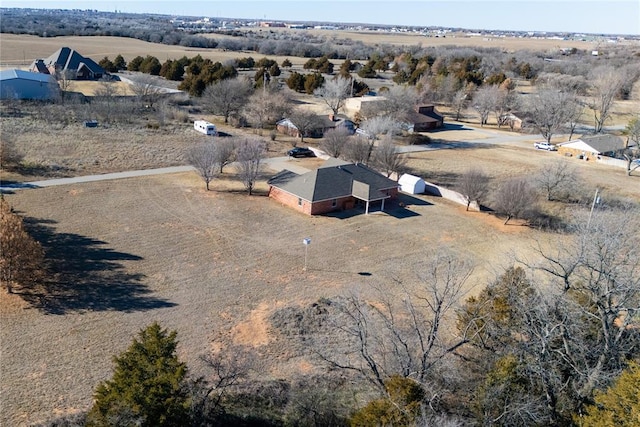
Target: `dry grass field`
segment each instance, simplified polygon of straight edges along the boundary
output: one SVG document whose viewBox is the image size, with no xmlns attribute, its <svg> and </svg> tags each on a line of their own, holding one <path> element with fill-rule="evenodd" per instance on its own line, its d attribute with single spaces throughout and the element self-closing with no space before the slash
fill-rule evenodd
<svg viewBox="0 0 640 427">
<path fill-rule="evenodd" d="M 295 353 L 293 345 L 269 323 L 270 314 L 289 305 L 301 305 L 353 291 L 374 299 L 377 287 L 392 290 L 397 277 L 411 289 L 420 285 L 413 270 L 433 252 L 446 250 L 473 261 L 475 268 L 466 288 L 469 293 L 477 292 L 512 262 L 513 255 L 530 256 L 533 240 L 555 243 L 564 237 L 517 224 L 503 226 L 502 220 L 486 213 L 465 212 L 464 207 L 430 196 L 401 196 L 406 208 L 394 203 L 386 213 L 376 212 L 367 216 L 357 212 L 331 216 L 310 217 L 299 214 L 266 197 L 266 178 L 276 171 L 264 171 L 255 196 L 247 196 L 230 169 L 223 179 L 212 181 L 212 191 L 207 192 L 195 172 L 16 191 L 5 198 L 24 216 L 45 248 L 55 272 L 47 293 L 25 291 L 23 295 L 0 294 L 0 426 L 22 426 L 89 408 L 95 385 L 112 374 L 112 356 L 125 349 L 139 330 L 154 321 L 178 332 L 179 354 L 195 375 L 208 374 L 199 358 L 221 342 L 247 345 L 263 362 L 262 379 L 307 375 L 314 363 Z M 43 129 L 41 123 L 27 118 L 3 118 L 3 131 L 10 132 L 30 164 L 48 166 L 25 175 L 3 174 L 3 180 L 27 180 L 50 176 L 71 176 L 184 164 L 184 152 L 202 137 L 194 132 L 190 123 L 174 123 L 155 129 L 142 126 L 83 128 L 79 122 Z M 530 174 L 559 155 L 532 149 L 531 140 L 514 138 L 510 143 L 414 153 L 409 156 L 408 167 L 428 180 L 452 186 L 469 166 L 481 166 L 496 184 L 509 176 Z M 152 52 L 161 60 L 199 54 L 217 60 L 256 54 L 206 51 L 105 37 L 66 37 L 46 39 L 2 34 L 0 63 L 16 65 L 50 54 L 62 46 L 70 46 L 95 59 L 122 54 L 127 59 Z M 626 177 L 623 170 L 575 160 L 584 188 L 601 188 L 603 197 L 629 198 L 640 202 L 640 176 Z M 479 131 L 436 132 L 432 136 L 444 142 L 483 138 Z M 280 136 L 269 144 L 269 156 L 281 156 L 292 143 L 289 137 Z M 304 237 L 311 237 L 307 272 L 303 272 Z M 317 166 L 319 160 L 290 160 L 308 168 Z M 234 135 L 253 133 L 222 126 L 221 130 Z M 620 116 L 633 112 L 633 104 L 619 106 Z M 317 145 L 318 140 L 307 140 L 304 145 Z"/>
<path fill-rule="evenodd" d="M 446 249 L 474 261 L 475 270 L 466 290 L 476 292 L 511 262 L 513 255 L 529 255 L 533 239 L 556 241 L 562 236 L 544 233 L 515 224 L 504 226 L 501 220 L 489 214 L 465 212 L 464 208 L 434 197 L 404 197 L 406 209 L 394 204 L 386 214 L 309 217 L 294 212 L 264 196 L 267 187 L 261 182 L 256 196 L 247 197 L 229 172 L 227 179 L 215 181 L 208 193 L 196 173 L 179 174 L 19 191 L 7 196 L 9 202 L 30 221 L 56 267 L 56 279 L 46 296 L 1 295 L 2 323 L 2 425 L 22 425 L 89 407 L 93 387 L 112 372 L 111 356 L 125 349 L 135 332 L 155 320 L 179 332 L 179 353 L 196 374 L 206 374 L 197 357 L 208 352 L 217 341 L 246 345 L 258 354 L 264 364 L 263 379 L 307 373 L 311 362 L 296 354 L 290 342 L 271 327 L 268 317 L 281 307 L 304 304 L 354 291 L 373 298 L 378 287 L 393 289 L 393 278 L 400 278 L 410 287 L 420 285 L 412 271 L 433 252 Z M 422 170 L 427 178 L 442 183 L 452 183 L 471 164 L 484 167 L 498 182 L 507 175 L 530 173 L 556 154 L 536 151 L 523 143 L 507 146 L 415 153 L 410 156 L 409 167 Z M 640 200 L 640 177 L 625 178 L 622 171 L 578 162 L 586 184 L 604 188 L 603 197 L 617 192 Z M 307 273 L 303 273 L 303 237 L 311 237 Z M 316 166 L 317 159 L 292 160 L 306 167 Z"/>
<path fill-rule="evenodd" d="M 151 43 L 129 38 L 98 36 L 93 37 L 71 36 L 44 38 L 26 35 L 2 34 L 0 41 L 0 67 L 26 67 L 36 58 L 46 58 L 62 46 L 68 46 L 97 61 L 106 56 L 112 59 L 120 53 L 127 61 L 137 56 L 145 56 L 152 53 L 162 62 L 168 59 L 177 59 L 184 56 L 191 57 L 199 54 L 203 57 L 222 62 L 229 59 L 251 56 L 257 59 L 263 56 L 255 52 L 234 52 L 217 49 L 202 49 Z M 425 46 L 495 47 L 509 51 L 524 49 L 547 51 L 568 48 L 591 50 L 597 46 L 596 42 L 584 41 L 516 38 L 512 37 L 484 37 L 455 34 L 444 38 L 428 37 L 415 34 L 371 32 L 356 32 L 321 30 L 304 30 L 313 35 L 325 36 L 329 39 L 350 39 L 368 44 L 415 45 Z M 286 57 L 296 66 L 301 66 L 308 58 Z M 622 41 L 621 44 L 633 49 L 640 49 L 638 42 Z M 280 63 L 285 57 L 269 56 Z M 220 38 L 225 36 L 212 34 L 207 37 Z M 269 31 L 292 31 L 279 29 L 269 29 Z"/>
<path fill-rule="evenodd" d="M 26 304 L 18 295 L 1 296 L 2 318 L 2 425 L 23 425 L 58 414 L 88 408 L 93 387 L 112 372 L 111 355 L 124 350 L 137 330 L 155 320 L 179 332 L 180 355 L 196 373 L 205 374 L 197 359 L 219 338 L 250 346 L 265 362 L 264 379 L 299 372 L 309 363 L 291 353 L 285 339 L 272 332 L 266 319 L 275 309 L 291 304 L 303 304 L 352 291 L 371 295 L 374 287 L 391 287 L 391 277 L 401 277 L 410 286 L 416 286 L 411 267 L 443 246 L 475 261 L 476 269 L 468 291 L 482 287 L 507 260 L 513 248 L 527 248 L 535 232 L 523 226 L 503 226 L 500 220 L 484 214 L 467 213 L 460 207 L 425 197 L 406 199 L 407 208 L 394 207 L 389 214 L 358 215 L 349 217 L 308 217 L 294 212 L 263 196 L 250 197 L 238 192 L 204 191 L 201 180 L 193 173 L 15 192 L 7 200 L 32 222 L 59 271 L 48 297 L 30 297 L 34 305 Z M 303 274 L 303 237 L 310 237 L 308 272 Z"/>
</svg>

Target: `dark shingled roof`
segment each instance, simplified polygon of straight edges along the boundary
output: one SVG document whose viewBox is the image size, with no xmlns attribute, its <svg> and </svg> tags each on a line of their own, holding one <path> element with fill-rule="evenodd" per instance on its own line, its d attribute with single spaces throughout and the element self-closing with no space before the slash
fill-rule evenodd
<svg viewBox="0 0 640 427">
<path fill-rule="evenodd" d="M 583 142 L 595 149 L 599 153 L 604 153 L 616 151 L 621 150 L 625 148 L 624 140 L 620 137 L 613 135 L 603 134 L 605 135 L 597 135 L 588 137 L 584 137 L 580 138 Z"/>
<path fill-rule="evenodd" d="M 314 202 L 352 196 L 366 200 L 379 200 L 389 197 L 384 191 L 399 186 L 396 182 L 386 177 L 362 164 L 347 163 L 337 159 L 330 159 L 318 169 L 301 175 L 296 175 L 286 170 L 281 172 L 268 181 L 270 185 L 309 201 Z"/>
<path fill-rule="evenodd" d="M 78 70 L 83 66 L 87 67 L 93 74 L 104 74 L 105 70 L 92 59 L 84 57 L 74 50 L 68 47 L 63 47 L 47 58 L 43 62 L 48 65 L 55 65 L 56 70 Z"/>
</svg>

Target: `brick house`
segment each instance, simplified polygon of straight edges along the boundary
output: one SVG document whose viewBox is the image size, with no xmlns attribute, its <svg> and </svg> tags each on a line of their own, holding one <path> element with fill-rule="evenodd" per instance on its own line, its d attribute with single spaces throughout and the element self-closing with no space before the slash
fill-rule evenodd
<svg viewBox="0 0 640 427">
<path fill-rule="evenodd" d="M 412 132 L 423 132 L 440 128 L 444 126 L 444 117 L 437 111 L 433 105 L 425 105 L 423 106 L 416 106 L 414 111 L 409 112 L 406 117 L 406 119 L 408 126 L 408 130 Z"/>
<path fill-rule="evenodd" d="M 596 160 L 601 156 L 616 157 L 616 154 L 628 147 L 626 147 L 625 139 L 614 135 L 605 134 L 603 135 L 585 136 L 579 139 L 559 144 L 558 145 L 558 153 L 565 156 L 574 157 L 586 160 Z"/>
<path fill-rule="evenodd" d="M 335 211 L 351 209 L 358 205 L 364 206 L 367 215 L 372 204 L 379 204 L 381 211 L 384 211 L 385 200 L 396 198 L 398 193 L 398 183 L 392 180 L 362 164 L 354 164 L 330 157 L 320 168 L 300 175 L 285 169 L 268 180 L 270 197 L 292 208 L 309 215 L 317 215 Z"/>
</svg>

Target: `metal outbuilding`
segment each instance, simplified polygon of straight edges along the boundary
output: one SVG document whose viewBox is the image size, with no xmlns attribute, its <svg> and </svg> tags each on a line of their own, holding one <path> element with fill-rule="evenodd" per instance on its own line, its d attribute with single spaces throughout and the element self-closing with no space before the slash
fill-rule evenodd
<svg viewBox="0 0 640 427">
<path fill-rule="evenodd" d="M 32 72 L 16 69 L 0 70 L 0 99 L 19 99 L 48 100 L 55 99 L 59 93 L 59 85 L 52 75 Z"/>
</svg>

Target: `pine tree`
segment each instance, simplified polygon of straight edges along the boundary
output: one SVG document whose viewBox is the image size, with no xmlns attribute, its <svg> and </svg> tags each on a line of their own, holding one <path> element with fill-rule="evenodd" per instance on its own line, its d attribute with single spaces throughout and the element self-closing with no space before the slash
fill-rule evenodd
<svg viewBox="0 0 640 427">
<path fill-rule="evenodd" d="M 189 400 L 184 385 L 187 369 L 186 364 L 179 361 L 175 353 L 177 344 L 175 331 L 169 332 L 156 322 L 140 332 L 129 348 L 119 356 L 114 358 L 115 368 L 113 378 L 98 385 L 94 397 L 94 405 L 88 416 L 88 426 L 136 425 L 144 426 L 180 426 L 187 422 L 189 414 Z"/>
<path fill-rule="evenodd" d="M 631 363 L 628 369 L 623 372 L 610 388 L 603 392 L 596 393 L 594 405 L 587 407 L 587 415 L 583 417 L 576 416 L 574 420 L 576 424 L 585 427 L 630 427 L 640 425 L 640 365 L 637 363 Z"/>
</svg>

